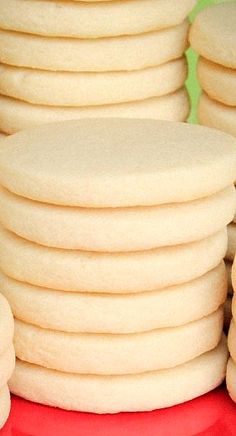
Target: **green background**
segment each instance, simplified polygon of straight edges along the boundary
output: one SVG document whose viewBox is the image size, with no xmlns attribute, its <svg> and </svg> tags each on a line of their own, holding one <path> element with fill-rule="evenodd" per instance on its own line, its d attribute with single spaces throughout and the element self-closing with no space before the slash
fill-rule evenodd
<svg viewBox="0 0 236 436">
<path fill-rule="evenodd" d="M 189 75 L 188 79 L 186 83 L 190 96 L 192 109 L 189 119 L 190 122 L 196 122 L 196 112 L 197 104 L 200 92 L 200 88 L 197 79 L 196 74 L 197 56 L 195 52 L 190 48 L 187 51 L 187 56 L 189 67 Z M 190 20 L 193 21 L 198 12 L 202 10 L 204 7 L 215 4 L 224 2 L 229 0 L 198 0 L 197 5 L 193 11 L 190 16 Z"/>
</svg>

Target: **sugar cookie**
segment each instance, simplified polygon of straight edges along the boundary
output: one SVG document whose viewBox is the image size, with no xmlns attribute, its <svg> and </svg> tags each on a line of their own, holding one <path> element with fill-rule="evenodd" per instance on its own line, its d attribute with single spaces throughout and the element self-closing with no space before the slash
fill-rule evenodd
<svg viewBox="0 0 236 436">
<path fill-rule="evenodd" d="M 0 157 L 0 183 L 9 190 L 25 197 L 49 203 L 88 207 L 108 207 L 153 205 L 175 202 L 182 202 L 210 195 L 230 185 L 235 180 L 236 164 L 236 156 L 235 139 L 220 132 L 200 126 L 149 120 L 101 119 L 85 119 L 62 123 L 50 124 L 19 132 L 7 138 Z"/>
<path fill-rule="evenodd" d="M 1 337 L 0 344 L 0 357 L 9 346 L 13 339 L 14 326 L 14 322 L 12 314 L 9 305 L 4 296 L 0 293 L 0 339 Z"/>
<path fill-rule="evenodd" d="M 236 37 L 236 3 L 233 1 L 229 2 L 224 2 L 220 4 L 214 5 L 204 9 L 197 16 L 192 26 L 190 33 L 190 42 L 193 48 L 202 56 L 214 62 L 230 68 L 236 68 L 236 47 L 235 43 Z"/>
<path fill-rule="evenodd" d="M 147 207 L 92 209 L 51 205 L 30 200 L 16 195 L 0 187 L 0 223 L 7 229 L 28 240 L 51 247 L 97 251 L 118 252 L 143 250 L 197 241 L 215 233 L 231 222 L 235 209 L 235 187 L 231 186 L 211 196 L 189 202 Z"/>
<path fill-rule="evenodd" d="M 227 368 L 226 381 L 228 391 L 231 398 L 235 403 L 236 401 L 236 365 L 233 359 L 231 357 L 228 362 Z"/>
<path fill-rule="evenodd" d="M 199 100 L 198 115 L 198 119 L 201 124 L 207 126 L 224 131 L 236 137 L 236 106 L 234 107 L 227 106 L 221 103 L 215 101 L 211 99 L 203 92 Z"/>
<path fill-rule="evenodd" d="M 83 38 L 89 37 L 93 38 L 120 35 L 137 34 L 158 29 L 167 28 L 179 24 L 184 20 L 195 4 L 197 0 L 181 0 L 177 5 L 175 0 L 136 0 L 114 1 L 89 4 L 71 1 L 43 0 L 21 0 L 20 4 L 17 0 L 1 0 L 0 5 L 1 10 L 0 25 L 1 28 L 18 31 L 26 33 L 39 34 L 46 36 L 69 36 Z"/>
<path fill-rule="evenodd" d="M 234 317 L 231 322 L 229 331 L 228 336 L 228 346 L 230 354 L 233 360 L 236 361 L 236 327 L 234 319 Z M 232 303 L 232 308 L 234 305 L 234 313 L 235 311 L 235 298 Z"/>
<path fill-rule="evenodd" d="M 190 360 L 216 347 L 220 340 L 223 326 L 223 309 L 222 307 L 214 313 L 200 320 L 179 327 L 159 329 L 141 333 L 115 335 L 107 334 L 67 333 L 43 329 L 15 319 L 15 330 L 14 343 L 17 357 L 21 360 L 64 372 L 84 374 L 101 374 L 105 375 L 134 374 L 174 367 Z"/>
<path fill-rule="evenodd" d="M 6 422 L 10 412 L 10 394 L 9 389 L 6 384 L 0 391 L 0 429 L 4 426 L 5 422 Z"/>
<path fill-rule="evenodd" d="M 149 98 L 162 96 L 174 92 L 183 86 L 187 76 L 187 67 L 185 57 L 159 66 L 132 72 L 93 73 L 59 72 L 45 71 L 8 66 L 3 64 L 0 65 L 0 94 L 8 96 L 31 103 L 53 106 L 66 106 L 73 107 L 101 105 L 143 100 Z"/>
<path fill-rule="evenodd" d="M 159 65 L 181 57 L 186 49 L 189 24 L 186 20 L 178 26 L 163 30 L 146 33 L 139 35 L 134 35 L 111 38 L 88 39 L 60 38 L 47 38 L 35 35 L 0 30 L 0 56 L 1 62 L 10 65 L 35 68 L 43 70 L 64 71 L 96 71 L 131 71 Z"/>
<path fill-rule="evenodd" d="M 198 78 L 200 82 L 201 86 L 208 95 L 213 99 L 222 103 L 226 105 L 232 106 L 236 106 L 236 69 L 226 68 L 220 65 L 216 64 L 201 57 L 200 58 L 198 64 Z"/>
<path fill-rule="evenodd" d="M 13 346 L 14 345 L 9 343 L 7 348 L 0 356 L 0 389 L 1 389 L 6 385 L 12 374 L 15 366 L 15 351 Z M 0 394 L 1 396 L 1 392 L 0 390 Z"/>
<path fill-rule="evenodd" d="M 118 117 L 123 118 L 144 118 L 175 121 L 186 121 L 190 108 L 188 96 L 186 89 L 182 89 L 171 94 L 165 96 L 148 99 L 141 101 L 112 105 L 105 105 L 97 107 L 82 107 L 78 108 L 74 107 L 54 107 L 37 105 L 33 105 L 11 98 L 0 96 L 0 128 L 10 134 L 17 132 L 17 131 L 42 124 L 54 122 L 85 118 L 103 117 L 110 118 Z"/>
<path fill-rule="evenodd" d="M 68 332 L 97 333 L 129 333 L 142 332 L 154 329 L 177 326 L 189 323 L 202 318 L 217 310 L 219 306 L 223 304 L 226 298 L 227 288 L 225 269 L 222 262 L 214 269 L 198 279 L 184 284 L 163 289 L 159 291 L 137 293 L 132 295 L 128 294 L 118 295 L 63 292 L 34 286 L 14 280 L 0 273 L 0 283 L 1 291 L 8 300 L 16 318 L 43 328 Z"/>
<path fill-rule="evenodd" d="M 124 253 L 106 253 L 86 252 L 75 250 L 64 250 L 45 247 L 27 241 L 1 228 L 0 235 L 0 267 L 5 274 L 18 280 L 37 285 L 66 291 L 128 293 L 155 290 L 189 281 L 202 275 L 217 266 L 225 254 L 227 245 L 227 233 L 225 229 L 203 240 L 192 243 L 138 252 Z"/>
<path fill-rule="evenodd" d="M 189 400 L 205 393 L 220 385 L 225 376 L 225 369 L 228 356 L 225 338 L 217 348 L 185 364 L 170 369 L 134 375 L 110 376 L 96 376 L 68 374 L 47 369 L 18 360 L 15 371 L 10 382 L 10 388 L 12 392 L 26 399 L 53 406 L 71 410 L 76 410 L 99 413 L 115 413 L 123 411 L 145 411 L 172 406 Z"/>
<path fill-rule="evenodd" d="M 232 262 L 233 262 L 236 251 L 236 226 L 234 223 L 232 223 L 227 226 L 228 231 L 228 247 L 226 255 L 226 259 Z"/>
</svg>

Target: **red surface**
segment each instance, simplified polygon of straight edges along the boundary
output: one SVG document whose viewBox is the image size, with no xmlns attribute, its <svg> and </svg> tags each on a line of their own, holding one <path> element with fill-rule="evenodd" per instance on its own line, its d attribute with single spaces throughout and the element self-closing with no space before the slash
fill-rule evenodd
<svg viewBox="0 0 236 436">
<path fill-rule="evenodd" d="M 12 409 L 9 421 L 1 432 L 1 436 L 191 436 L 195 435 L 210 436 L 236 436 L 236 406 L 231 400 L 223 387 L 215 391 L 189 402 L 172 408 L 146 413 L 124 413 L 116 415 L 100 415 L 62 411 L 62 410 L 47 407 L 28 402 L 16 397 L 12 398 Z"/>
</svg>

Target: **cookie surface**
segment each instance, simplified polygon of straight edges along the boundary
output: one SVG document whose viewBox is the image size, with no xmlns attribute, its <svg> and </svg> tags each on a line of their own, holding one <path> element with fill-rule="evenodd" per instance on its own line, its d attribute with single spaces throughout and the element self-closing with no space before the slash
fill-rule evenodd
<svg viewBox="0 0 236 436">
<path fill-rule="evenodd" d="M 10 412 L 10 394 L 9 389 L 6 384 L 0 391 L 0 429 L 3 427 L 6 422 Z"/>
<path fill-rule="evenodd" d="M 3 226 L 14 233 L 26 239 L 49 247 L 97 251 L 118 252 L 143 250 L 197 241 L 215 233 L 231 222 L 235 209 L 235 189 L 233 185 L 224 190 L 205 198 L 189 202 L 149 207 L 104 209 L 59 206 L 33 201 L 16 195 L 0 187 L 0 221 Z"/>
<path fill-rule="evenodd" d="M 206 93 L 202 93 L 199 101 L 198 114 L 198 119 L 201 124 L 210 127 L 221 130 L 234 136 L 236 136 L 236 107 L 231 107 L 215 101 L 208 97 Z"/>
<path fill-rule="evenodd" d="M 0 65 L 0 90 L 1 94 L 31 103 L 53 106 L 64 106 L 75 107 L 100 105 L 138 101 L 154 97 L 159 97 L 174 92 L 183 86 L 187 76 L 187 67 L 185 58 L 181 58 L 161 65 L 139 71 L 129 72 L 94 73 L 59 72 L 45 71 L 8 66 L 4 64 Z"/>
<path fill-rule="evenodd" d="M 183 365 L 170 369 L 135 375 L 111 376 L 93 376 L 68 374 L 47 369 L 37 366 L 17 361 L 16 369 L 10 382 L 10 388 L 12 392 L 29 400 L 70 410 L 76 410 L 99 413 L 116 413 L 122 411 L 146 411 L 170 406 L 187 401 L 213 389 L 224 380 L 228 354 L 225 339 L 217 348 Z"/>
<path fill-rule="evenodd" d="M 235 180 L 236 160 L 235 139 L 222 133 L 201 126 L 150 120 L 100 119 L 86 119 L 62 123 L 50 124 L 20 132 L 7 138 L 0 159 L 0 183 L 9 190 L 25 197 L 49 203 L 89 207 L 108 207 L 154 205 L 166 203 L 187 201 L 210 195 L 230 185 Z"/>
<path fill-rule="evenodd" d="M 200 82 L 201 86 L 204 90 L 212 99 L 222 103 L 226 105 L 232 106 L 236 106 L 236 69 L 226 68 L 222 66 L 212 62 L 202 57 L 200 57 L 198 64 L 198 78 Z"/>
<path fill-rule="evenodd" d="M 9 343 L 7 348 L 6 349 L 0 356 L 0 393 L 2 388 L 6 385 L 12 374 L 15 366 L 15 351 L 13 345 L 13 343 Z M 1 399 L 0 402 L 1 404 Z"/>
<path fill-rule="evenodd" d="M 134 374 L 174 367 L 190 360 L 216 347 L 220 340 L 223 326 L 223 309 L 222 307 L 214 313 L 200 320 L 178 327 L 153 330 L 144 333 L 124 334 L 86 334 L 67 333 L 43 329 L 15 319 L 15 330 L 14 343 L 17 357 L 21 360 L 48 368 L 70 373 L 114 375 L 125 374 Z M 192 341 L 193 336 L 198 341 Z M 60 354 L 63 349 L 63 356 Z"/>
<path fill-rule="evenodd" d="M 66 71 L 88 72 L 111 71 L 130 71 L 159 65 L 181 57 L 186 49 L 189 23 L 185 21 L 178 26 L 160 31 L 155 31 L 139 35 L 97 39 L 49 38 L 22 33 L 0 30 L 0 54 L 1 62 L 10 65 L 35 68 L 43 70 L 64 71 L 66 66 Z"/>
<path fill-rule="evenodd" d="M 44 247 L 25 240 L 1 228 L 0 237 L 0 267 L 5 274 L 18 280 L 39 286 L 68 291 L 122 293 L 131 293 L 155 290 L 189 281 L 202 275 L 217 266 L 225 255 L 227 244 L 227 233 L 225 229 L 208 238 L 192 243 L 138 252 L 124 253 L 105 253 L 87 252 L 76 250 L 66 250 Z"/>
<path fill-rule="evenodd" d="M 0 357 L 9 346 L 13 339 L 14 323 L 14 322 L 10 307 L 5 297 L 1 294 L 0 295 L 0 335 L 1 339 L 0 344 Z"/>
<path fill-rule="evenodd" d="M 236 224 L 234 223 L 232 223 L 227 226 L 228 231 L 228 247 L 226 255 L 226 259 L 232 262 L 234 261 L 234 257 L 236 252 Z"/>
<path fill-rule="evenodd" d="M 133 295 L 127 294 L 120 295 L 87 293 L 74 293 L 58 291 L 34 286 L 14 280 L 0 273 L 0 281 L 1 291 L 9 301 L 15 317 L 30 324 L 49 329 L 67 332 L 98 333 L 129 333 L 142 332 L 154 329 L 183 325 L 200 319 L 216 311 L 224 302 L 226 298 L 227 288 L 225 269 L 222 262 L 214 269 L 200 278 L 182 285 L 174 286 L 158 291 L 138 293 Z"/>
<path fill-rule="evenodd" d="M 229 2 L 226 2 L 208 7 L 199 13 L 192 26 L 190 33 L 190 42 L 192 47 L 202 56 L 218 64 L 231 68 L 236 68 L 236 47 L 235 43 L 236 37 L 236 3 L 233 1 Z"/>
<path fill-rule="evenodd" d="M 181 0 L 177 6 L 175 0 L 133 0 L 102 2 L 100 4 L 94 3 L 87 4 L 83 2 L 48 0 L 22 0 L 20 3 L 16 0 L 1 0 L 0 6 L 1 8 L 0 27 L 4 29 L 8 29 L 25 33 L 38 34 L 46 36 L 68 36 L 84 38 L 88 37 L 93 38 L 120 35 L 137 34 L 163 28 L 167 28 L 180 23 L 184 20 L 195 4 L 196 0 Z"/>
<path fill-rule="evenodd" d="M 231 398 L 235 403 L 236 401 L 236 387 L 235 389 L 236 383 L 236 364 L 232 358 L 230 358 L 228 362 L 227 368 L 226 381 L 228 391 Z"/>
<path fill-rule="evenodd" d="M 0 128 L 10 134 L 15 133 L 20 130 L 37 126 L 41 124 L 77 119 L 98 117 L 114 118 L 118 117 L 123 118 L 144 118 L 175 121 L 186 121 L 189 113 L 190 107 L 188 95 L 186 89 L 181 89 L 173 93 L 165 96 L 148 99 L 141 101 L 111 105 L 105 105 L 97 107 L 82 107 L 78 108 L 74 107 L 53 107 L 29 104 L 22 101 L 6 97 L 0 96 L 0 104 L 1 108 L 0 115 Z"/>
<path fill-rule="evenodd" d="M 230 354 L 234 362 L 235 362 L 236 358 L 236 327 L 234 319 L 234 317 L 231 322 L 229 331 L 228 336 L 228 346 Z M 233 298 L 232 307 L 234 306 L 234 313 L 235 311 L 235 298 L 234 300 Z"/>
</svg>

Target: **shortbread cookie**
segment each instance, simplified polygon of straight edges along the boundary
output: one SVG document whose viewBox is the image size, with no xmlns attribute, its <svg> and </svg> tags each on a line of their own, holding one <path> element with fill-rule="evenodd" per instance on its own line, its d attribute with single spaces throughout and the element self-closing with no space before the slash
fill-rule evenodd
<svg viewBox="0 0 236 436">
<path fill-rule="evenodd" d="M 132 72 L 94 73 L 59 72 L 45 71 L 8 66 L 4 64 L 0 65 L 0 90 L 1 94 L 31 103 L 53 106 L 65 106 L 74 107 L 120 103 L 132 101 L 137 101 L 149 98 L 162 96 L 174 92 L 183 86 L 187 76 L 187 67 L 185 58 L 182 58 L 163 64 L 159 66 Z"/>
<path fill-rule="evenodd" d="M 232 262 L 234 261 L 234 259 L 236 251 L 236 224 L 232 223 L 230 224 L 229 224 L 227 228 L 228 232 L 228 247 L 226 255 L 226 259 Z"/>
<path fill-rule="evenodd" d="M 80 293 L 63 292 L 34 286 L 14 280 L 1 273 L 0 278 L 1 291 L 8 300 L 16 318 L 39 327 L 68 332 L 97 333 L 129 333 L 142 332 L 154 329 L 178 326 L 200 319 L 214 312 L 225 302 L 227 290 L 226 276 L 223 262 L 214 269 L 203 276 L 191 282 L 151 292 L 132 294 L 115 295 L 110 294 Z"/>
<path fill-rule="evenodd" d="M 0 139 L 4 139 L 6 136 L 6 134 L 2 132 L 0 132 Z"/>
<path fill-rule="evenodd" d="M 202 12 L 199 13 L 192 26 L 190 33 L 190 42 L 193 48 L 202 56 L 218 64 L 231 68 L 236 68 L 236 46 L 235 42 L 236 38 L 236 2 L 232 1 L 230 2 L 225 2 L 205 8 Z"/>
<path fill-rule="evenodd" d="M 207 126 L 224 131 L 236 137 L 236 106 L 234 107 L 227 106 L 221 103 L 215 101 L 210 98 L 203 92 L 199 100 L 198 115 L 198 119 L 201 124 Z"/>
<path fill-rule="evenodd" d="M 236 106 L 236 69 L 226 68 L 201 57 L 198 63 L 198 78 L 200 82 L 201 86 L 208 95 L 213 99 L 227 105 L 232 106 Z"/>
<path fill-rule="evenodd" d="M 60 38 L 47 38 L 35 35 L 0 30 L 0 56 L 1 62 L 10 65 L 35 68 L 46 70 L 53 70 L 85 72 L 92 71 L 130 71 L 159 65 L 181 57 L 186 49 L 189 24 L 187 20 L 177 26 L 160 31 L 155 31 L 138 35 L 134 35 L 111 38 L 88 39 Z"/>
<path fill-rule="evenodd" d="M 141 101 L 127 103 L 89 107 L 82 107 L 78 108 L 74 107 L 55 107 L 36 105 L 32 105 L 21 101 L 6 97 L 0 96 L 0 128 L 10 134 L 17 132 L 17 131 L 42 124 L 84 118 L 118 118 L 144 118 L 175 121 L 186 121 L 190 108 L 188 95 L 186 89 L 182 89 L 171 94 L 165 96 L 148 99 Z"/>
<path fill-rule="evenodd" d="M 165 204 L 173 202 L 182 202 L 210 195 L 230 185 L 235 180 L 236 156 L 235 139 L 220 132 L 200 126 L 149 120 L 101 119 L 86 119 L 62 123 L 50 124 L 20 132 L 7 138 L 0 157 L 0 183 L 9 190 L 25 197 L 50 203 L 86 207 L 117 207 Z"/>
<path fill-rule="evenodd" d="M 0 293 L 0 339 L 1 337 L 0 344 L 0 357 L 9 346 L 13 339 L 14 326 L 14 322 L 12 314 L 8 303 L 4 296 Z"/>
<path fill-rule="evenodd" d="M 229 295 L 224 304 L 224 330 L 227 331 L 228 331 L 232 317 L 232 308 L 231 310 L 232 304 L 232 297 L 230 296 Z"/>
<path fill-rule="evenodd" d="M 123 374 L 134 374 L 174 367 L 190 360 L 216 347 L 221 337 L 223 325 L 223 309 L 222 307 L 214 313 L 200 320 L 178 327 L 159 329 L 141 333 L 125 334 L 119 335 L 115 334 L 67 333 L 43 329 L 15 319 L 15 330 L 14 343 L 17 357 L 22 360 L 49 368 L 70 373 L 114 375 Z"/>
<path fill-rule="evenodd" d="M 230 396 L 232 400 L 236 402 L 236 364 L 232 358 L 230 358 L 228 362 L 227 368 L 226 381 L 228 391 Z"/>
<path fill-rule="evenodd" d="M 20 236 L 28 240 L 51 247 L 97 251 L 118 252 L 143 250 L 197 241 L 215 233 L 231 222 L 235 209 L 235 187 L 231 186 L 209 197 L 189 202 L 147 207 L 104 209 L 58 206 L 34 201 L 15 195 L 0 186 L 0 221 L 3 226 Z"/>
<path fill-rule="evenodd" d="M 217 348 L 185 364 L 169 369 L 134 375 L 108 376 L 96 376 L 68 374 L 25 363 L 18 359 L 16 369 L 10 381 L 10 388 L 12 392 L 26 399 L 49 405 L 66 409 L 100 413 L 115 413 L 123 411 L 145 411 L 172 406 L 189 400 L 205 393 L 220 385 L 224 378 L 228 354 L 225 338 Z"/>
<path fill-rule="evenodd" d="M 8 418 L 10 411 L 10 394 L 9 389 L 7 385 L 5 385 L 0 391 L 0 429 L 3 427 Z"/>
<path fill-rule="evenodd" d="M 1 228 L 0 237 L 0 267 L 5 274 L 18 280 L 39 286 L 61 290 L 70 291 L 93 292 L 130 293 L 155 290 L 193 280 L 217 266 L 225 254 L 227 246 L 227 233 L 225 229 L 203 240 L 192 243 L 138 252 L 124 253 L 100 253 L 75 250 L 66 250 L 44 247 L 25 240 L 8 231 Z"/>
<path fill-rule="evenodd" d="M 234 319 L 234 317 L 231 322 L 228 337 L 228 346 L 230 354 L 233 360 L 236 361 L 236 327 Z M 233 308 L 234 306 L 234 313 L 235 311 L 235 299 L 233 299 L 232 306 Z"/>
<path fill-rule="evenodd" d="M 14 345 L 9 343 L 7 348 L 6 349 L 0 356 L 0 389 L 1 389 L 6 385 L 12 374 L 15 366 L 15 351 L 13 346 Z M 1 404 L 1 399 L 0 402 Z"/>
<path fill-rule="evenodd" d="M 83 38 L 94 38 L 121 35 L 146 33 L 153 30 L 167 28 L 181 23 L 187 16 L 195 4 L 197 0 L 182 0 L 177 5 L 175 0 L 136 0 L 114 1 L 97 4 L 89 4 L 71 1 L 43 0 L 21 0 L 20 4 L 18 0 L 1 0 L 0 5 L 1 10 L 0 25 L 1 28 L 33 34 L 40 34 L 46 36 L 69 36 Z"/>
</svg>

